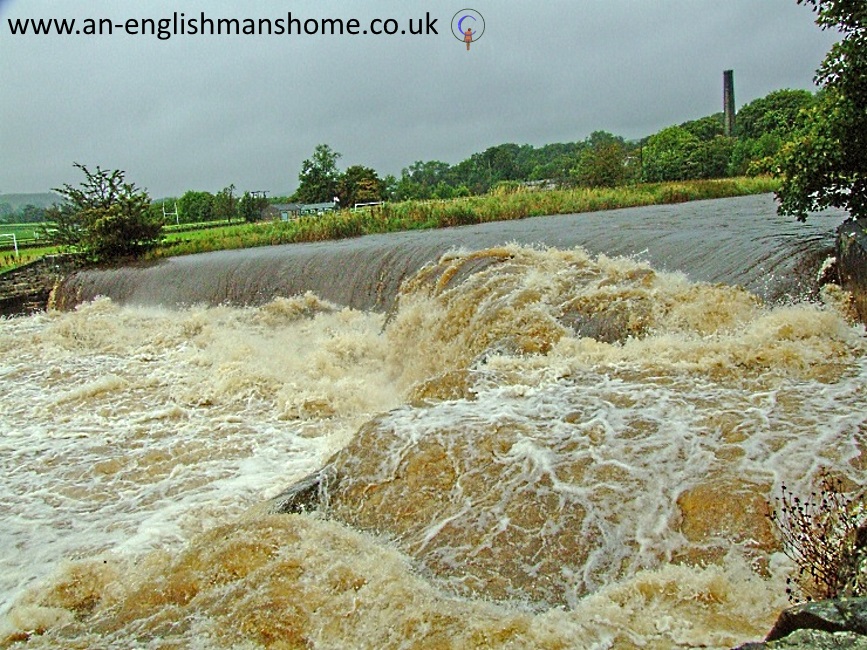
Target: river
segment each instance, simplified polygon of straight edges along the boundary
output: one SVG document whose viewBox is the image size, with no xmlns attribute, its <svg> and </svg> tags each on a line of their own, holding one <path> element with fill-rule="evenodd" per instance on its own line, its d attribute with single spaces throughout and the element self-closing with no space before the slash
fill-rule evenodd
<svg viewBox="0 0 867 650">
<path fill-rule="evenodd" d="M 837 292 L 818 289 L 815 280 L 843 214 L 818 215 L 803 225 L 775 217 L 772 198 L 763 196 L 537 219 L 308 245 L 216 253 L 109 271 L 87 271 L 68 282 L 58 300 L 70 309 L 0 321 L 2 528 L 0 534 L 0 646 L 110 648 L 728 648 L 763 636 L 787 601 L 785 579 L 793 573 L 767 517 L 768 504 L 784 485 L 803 493 L 824 470 L 853 485 L 862 483 L 867 416 L 862 409 L 867 378 L 863 327 L 852 323 Z M 317 509 L 280 514 L 283 490 L 327 466 Z"/>
</svg>

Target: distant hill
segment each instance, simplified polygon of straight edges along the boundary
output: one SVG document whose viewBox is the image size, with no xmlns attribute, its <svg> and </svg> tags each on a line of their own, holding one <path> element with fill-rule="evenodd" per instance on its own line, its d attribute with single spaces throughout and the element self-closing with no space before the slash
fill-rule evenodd
<svg viewBox="0 0 867 650">
<path fill-rule="evenodd" d="M 4 204 L 8 204 L 13 212 L 29 204 L 41 208 L 46 208 L 54 204 L 62 202 L 62 197 L 55 193 L 51 192 L 46 192 L 42 193 L 18 193 L 0 194 L 0 205 Z"/>
</svg>

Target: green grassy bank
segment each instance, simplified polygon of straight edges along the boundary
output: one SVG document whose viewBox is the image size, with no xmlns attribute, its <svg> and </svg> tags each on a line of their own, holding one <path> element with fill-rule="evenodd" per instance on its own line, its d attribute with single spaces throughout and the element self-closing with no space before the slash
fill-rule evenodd
<svg viewBox="0 0 867 650">
<path fill-rule="evenodd" d="M 437 228 L 525 218 L 546 215 L 577 213 L 747 195 L 772 192 L 778 187 L 778 181 L 767 177 L 759 177 L 635 185 L 608 189 L 532 190 L 520 188 L 513 191 L 502 191 L 487 195 L 442 201 L 413 201 L 385 204 L 372 209 L 355 212 L 343 211 L 285 222 L 270 222 L 238 225 L 167 235 L 160 247 L 148 255 L 152 258 L 278 244 L 331 240 L 378 233 Z"/>
<path fill-rule="evenodd" d="M 279 244 L 333 240 L 369 234 L 448 227 L 547 215 L 577 213 L 767 193 L 777 189 L 778 181 L 768 177 L 742 178 L 634 185 L 608 189 L 535 190 L 523 188 L 501 189 L 487 195 L 440 201 L 413 201 L 390 203 L 356 212 L 346 210 L 284 222 L 277 221 L 207 227 L 204 223 L 197 230 L 166 228 L 161 246 L 147 254 L 149 259 L 205 252 Z M 11 250 L 0 250 L 0 273 L 58 251 L 55 247 L 22 249 L 16 258 Z"/>
</svg>

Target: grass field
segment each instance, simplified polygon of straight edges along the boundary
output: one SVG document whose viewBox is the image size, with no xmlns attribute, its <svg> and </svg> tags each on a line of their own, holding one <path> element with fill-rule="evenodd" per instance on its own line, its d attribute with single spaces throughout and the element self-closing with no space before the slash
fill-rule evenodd
<svg viewBox="0 0 867 650">
<path fill-rule="evenodd" d="M 47 254 L 57 252 L 57 248 L 52 246 L 38 247 L 32 245 L 37 243 L 40 224 L 34 223 L 26 223 L 22 224 L 0 224 L 0 273 L 36 260 Z M 16 256 L 14 246 L 16 240 L 18 245 L 18 255 Z M 15 234 L 15 240 L 8 236 Z"/>
<path fill-rule="evenodd" d="M 0 224 L 0 235 L 14 234 L 20 243 L 38 238 L 38 232 L 41 224 L 36 223 L 25 223 L 23 224 Z M 10 238 L 2 237 L 0 240 L 0 246 L 6 247 L 7 243 L 11 249 L 12 244 Z"/>
</svg>

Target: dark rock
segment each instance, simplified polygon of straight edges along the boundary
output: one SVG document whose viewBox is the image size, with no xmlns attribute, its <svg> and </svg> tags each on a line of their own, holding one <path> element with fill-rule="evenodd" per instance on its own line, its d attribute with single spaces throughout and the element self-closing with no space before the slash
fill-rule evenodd
<svg viewBox="0 0 867 650">
<path fill-rule="evenodd" d="M 780 639 L 799 629 L 811 629 L 832 632 L 848 631 L 863 635 L 867 634 L 867 598 L 855 598 L 851 599 L 830 600 L 807 603 L 783 611 L 766 639 L 768 641 Z"/>
<path fill-rule="evenodd" d="M 840 285 L 852 294 L 855 307 L 861 322 L 867 322 L 867 225 L 861 220 L 851 220 L 842 224 L 837 230 L 837 260 Z"/>
<path fill-rule="evenodd" d="M 839 632 L 833 633 L 809 629 L 802 629 L 794 632 L 790 635 L 781 639 L 774 641 L 751 643 L 740 646 L 735 650 L 867 650 L 867 636 L 860 635 L 852 632 Z"/>
<path fill-rule="evenodd" d="M 750 643 L 739 646 L 738 650 L 771 650 L 779 648 L 804 649 L 846 648 L 867 650 L 867 598 L 851 598 L 813 602 L 799 605 L 782 612 L 771 631 L 763 642 Z"/>
<path fill-rule="evenodd" d="M 643 326 L 636 327 L 635 322 L 643 323 L 644 319 L 638 318 L 634 312 L 636 306 L 623 302 L 613 302 L 584 312 L 574 309 L 565 312 L 558 318 L 559 322 L 573 330 L 577 336 L 592 338 L 605 343 L 622 343 L 631 335 L 643 333 Z"/>
<path fill-rule="evenodd" d="M 864 522 L 848 534 L 843 543 L 838 579 L 840 586 L 839 596 L 850 598 L 867 594 L 867 522 Z M 859 498 L 863 503 L 864 493 Z"/>
</svg>

